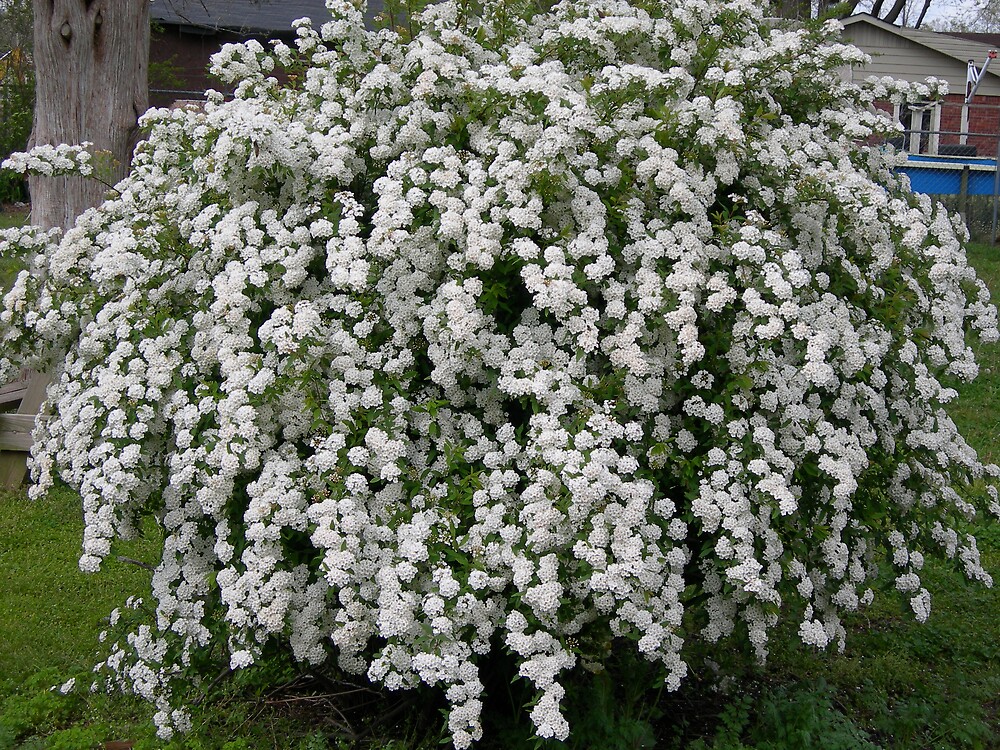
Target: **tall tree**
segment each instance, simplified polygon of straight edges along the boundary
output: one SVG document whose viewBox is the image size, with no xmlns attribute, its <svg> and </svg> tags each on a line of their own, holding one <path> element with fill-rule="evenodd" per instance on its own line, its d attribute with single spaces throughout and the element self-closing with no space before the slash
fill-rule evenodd
<svg viewBox="0 0 1000 750">
<path fill-rule="evenodd" d="M 942 31 L 953 32 L 1000 33 L 1000 0 L 978 0 L 974 2 L 964 3 L 957 7 L 954 13 L 947 18 L 935 20 L 935 28 Z"/>
<path fill-rule="evenodd" d="M 17 48 L 30 51 L 32 40 L 32 21 L 31 0 L 0 0 L 0 55 L 10 50 Z"/>
<path fill-rule="evenodd" d="M 107 152 L 109 168 L 106 181 L 115 182 L 125 175 L 138 134 L 137 119 L 148 107 L 147 79 L 149 35 L 148 0 L 34 0 L 34 57 L 36 76 L 36 106 L 32 145 L 91 142 L 95 151 Z M 29 181 L 32 203 L 32 223 L 47 227 L 69 227 L 82 211 L 101 202 L 107 186 L 97 179 L 76 177 L 31 177 Z"/>
<path fill-rule="evenodd" d="M 0 160 L 5 159 L 14 151 L 23 151 L 27 142 L 33 118 L 34 98 L 34 78 L 31 60 L 32 30 L 31 0 L 0 0 Z M 24 182 L 21 174 L 0 174 L 0 201 L 18 200 L 24 197 Z"/>
<path fill-rule="evenodd" d="M 832 15 L 839 17 L 850 15 L 856 12 L 866 12 L 887 23 L 917 28 L 921 26 L 932 4 L 936 2 L 940 4 L 941 0 L 847 0 L 840 2 L 833 0 L 773 0 L 775 11 L 779 17 L 801 20 Z M 994 3 L 999 0 L 987 0 Z"/>
<path fill-rule="evenodd" d="M 931 5 L 932 0 L 884 0 L 875 0 L 871 3 L 871 7 L 867 9 L 867 4 L 858 0 L 852 0 L 848 4 L 852 11 L 856 9 L 865 10 L 874 16 L 888 23 L 919 28 L 923 21 Z"/>
</svg>

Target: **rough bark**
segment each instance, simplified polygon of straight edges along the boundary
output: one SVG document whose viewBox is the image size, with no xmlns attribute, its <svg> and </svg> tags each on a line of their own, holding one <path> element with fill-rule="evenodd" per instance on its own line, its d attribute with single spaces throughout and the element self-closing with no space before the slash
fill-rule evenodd
<svg viewBox="0 0 1000 750">
<path fill-rule="evenodd" d="M 147 75 L 149 35 L 148 0 L 34 0 L 34 58 L 37 84 L 35 118 L 31 145 L 92 142 L 94 150 L 108 152 L 109 173 L 100 175 L 106 183 L 115 183 L 125 175 L 138 134 L 137 119 L 148 107 Z M 70 227 L 79 214 L 102 201 L 108 188 L 98 178 L 32 177 L 29 181 L 32 204 L 32 223 L 45 227 Z"/>
</svg>

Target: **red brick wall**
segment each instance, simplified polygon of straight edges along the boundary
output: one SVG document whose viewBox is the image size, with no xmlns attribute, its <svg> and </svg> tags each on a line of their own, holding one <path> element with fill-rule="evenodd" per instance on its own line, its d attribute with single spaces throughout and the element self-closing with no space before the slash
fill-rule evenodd
<svg viewBox="0 0 1000 750">
<path fill-rule="evenodd" d="M 978 156 L 990 158 L 996 156 L 998 134 L 1000 134 L 1000 97 L 976 95 L 969 107 L 967 144 L 976 146 Z M 964 99 L 963 94 L 948 94 L 942 106 L 941 131 L 960 131 L 962 106 Z M 953 144 L 959 142 L 959 135 L 941 135 L 941 144 Z"/>
</svg>

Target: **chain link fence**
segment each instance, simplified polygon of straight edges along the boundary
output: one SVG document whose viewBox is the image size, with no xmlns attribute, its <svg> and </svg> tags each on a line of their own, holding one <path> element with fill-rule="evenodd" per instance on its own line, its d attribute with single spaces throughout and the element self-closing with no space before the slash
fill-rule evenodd
<svg viewBox="0 0 1000 750">
<path fill-rule="evenodd" d="M 907 175 L 913 191 L 929 194 L 963 216 L 974 241 L 996 243 L 998 235 L 998 211 L 1000 207 L 1000 173 L 997 168 L 1000 158 L 1000 104 L 974 103 L 966 106 L 962 96 L 949 95 L 944 101 L 911 103 L 886 107 L 904 128 L 902 135 L 892 140 L 891 144 L 907 155 L 907 162 L 899 170 Z"/>
</svg>

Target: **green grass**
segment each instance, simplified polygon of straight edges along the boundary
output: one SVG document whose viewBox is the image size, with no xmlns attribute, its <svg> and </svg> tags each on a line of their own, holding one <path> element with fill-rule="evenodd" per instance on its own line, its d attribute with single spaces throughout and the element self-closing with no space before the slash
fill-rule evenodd
<svg viewBox="0 0 1000 750">
<path fill-rule="evenodd" d="M 28 211 L 23 210 L 0 211 L 0 229 L 21 226 L 28 220 Z"/>
<path fill-rule="evenodd" d="M 130 594 L 142 591 L 148 583 L 149 572 L 137 566 L 110 559 L 100 575 L 89 575 L 78 571 L 77 562 L 82 536 L 82 523 L 79 495 L 59 489 L 43 500 L 29 502 L 22 493 L 0 495 L 0 563 L 4 584 L 0 592 L 0 640 L 5 646 L 0 652 L 0 675 L 5 683 L 19 683 L 41 669 L 71 669 L 92 660 L 97 645 L 95 636 L 104 618 Z M 152 558 L 156 551 L 151 543 L 130 544 L 130 556 Z"/>
<path fill-rule="evenodd" d="M 984 460 L 996 463 L 1000 462 L 1000 345 L 982 345 L 977 348 L 977 356 L 980 366 L 980 375 L 973 383 L 961 386 L 960 397 L 950 410 L 953 418 L 970 444 L 978 451 Z M 982 244 L 974 244 L 969 247 L 969 259 L 979 275 L 991 290 L 994 304 L 1000 305 L 1000 248 Z"/>
<path fill-rule="evenodd" d="M 786 640 L 776 639 L 776 653 L 763 683 L 773 694 L 779 690 L 789 694 L 810 694 L 827 699 L 834 708 L 882 748 L 1000 748 L 1000 730 L 996 715 L 1000 693 L 1000 591 L 969 583 L 952 566 L 930 560 L 923 574 L 924 585 L 933 593 L 932 614 L 925 624 L 916 623 L 906 604 L 890 590 L 882 594 L 864 613 L 849 619 L 846 651 L 841 655 L 815 654 L 794 644 L 792 633 Z M 986 568 L 1000 573 L 1000 537 L 995 533 L 981 535 Z"/>
<path fill-rule="evenodd" d="M 87 732 L 96 732 L 99 739 L 112 739 L 113 723 L 128 728 L 146 721 L 144 708 L 125 698 L 112 703 L 105 697 L 61 696 L 48 689 L 74 675 L 82 679 L 97 660 L 98 635 L 112 609 L 130 595 L 140 593 L 148 587 L 149 573 L 143 568 L 111 558 L 100 575 L 80 573 L 77 564 L 82 536 L 82 522 L 79 496 L 67 490 L 56 490 L 43 500 L 29 501 L 23 492 L 0 492 L 0 569 L 4 578 L 0 590 L 0 713 L 0 748 L 32 747 L 35 735 L 47 736 L 45 747 L 58 747 L 61 736 L 72 747 L 90 747 Z M 157 546 L 152 541 L 141 541 L 122 547 L 122 555 L 153 561 Z"/>
</svg>

